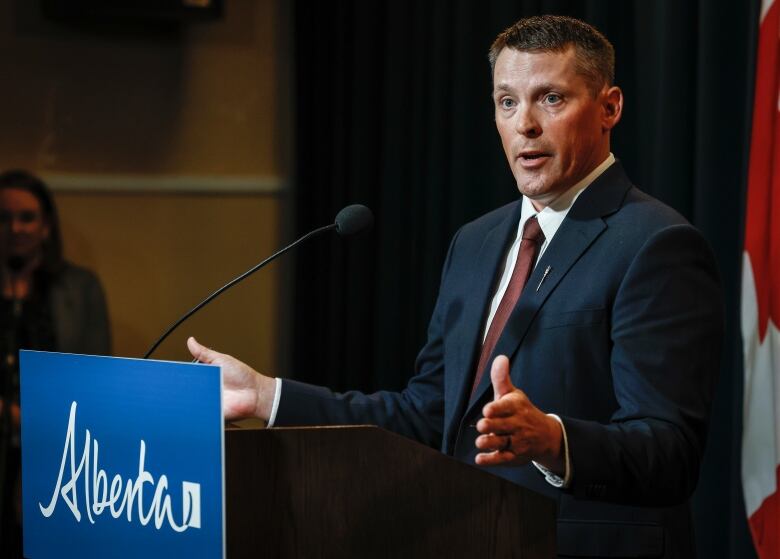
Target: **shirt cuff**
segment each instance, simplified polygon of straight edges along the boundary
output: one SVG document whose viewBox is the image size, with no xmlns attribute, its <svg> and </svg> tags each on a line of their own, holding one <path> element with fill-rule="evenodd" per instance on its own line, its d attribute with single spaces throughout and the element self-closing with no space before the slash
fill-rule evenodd
<svg viewBox="0 0 780 559">
<path fill-rule="evenodd" d="M 554 414 L 547 415 L 555 419 L 560 423 L 563 435 L 565 463 L 565 472 L 563 478 L 535 461 L 532 462 L 537 469 L 545 476 L 545 480 L 554 487 L 561 488 L 567 488 L 570 486 L 572 474 L 567 435 L 564 425 L 560 417 Z"/>
<path fill-rule="evenodd" d="M 275 386 L 274 399 L 272 405 L 272 409 L 268 420 L 266 424 L 266 427 L 270 428 L 274 426 L 275 421 L 278 410 L 279 403 L 281 398 L 282 384 L 281 378 L 277 377 L 275 380 Z"/>
</svg>

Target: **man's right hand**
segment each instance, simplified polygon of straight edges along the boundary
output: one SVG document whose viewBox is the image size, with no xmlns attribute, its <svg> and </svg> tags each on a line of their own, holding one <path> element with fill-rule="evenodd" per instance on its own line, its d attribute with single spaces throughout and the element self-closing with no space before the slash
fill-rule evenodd
<svg viewBox="0 0 780 559">
<path fill-rule="evenodd" d="M 214 351 L 198 343 L 194 338 L 190 337 L 187 341 L 187 345 L 190 352 L 199 362 L 218 366 L 222 368 L 223 380 L 223 407 L 225 420 L 233 420 L 254 417 L 259 418 L 267 422 L 270 416 L 276 387 L 275 379 L 260 374 L 244 363 L 231 356 Z"/>
</svg>

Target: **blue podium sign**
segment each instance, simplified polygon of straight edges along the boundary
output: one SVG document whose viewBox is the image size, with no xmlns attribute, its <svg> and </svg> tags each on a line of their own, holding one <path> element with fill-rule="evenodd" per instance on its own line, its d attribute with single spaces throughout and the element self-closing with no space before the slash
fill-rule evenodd
<svg viewBox="0 0 780 559">
<path fill-rule="evenodd" d="M 188 557 L 225 558 L 224 447 L 220 368 L 206 365 L 27 351 L 20 352 L 21 373 L 23 520 L 24 556 L 30 559 L 63 558 L 155 558 Z"/>
</svg>

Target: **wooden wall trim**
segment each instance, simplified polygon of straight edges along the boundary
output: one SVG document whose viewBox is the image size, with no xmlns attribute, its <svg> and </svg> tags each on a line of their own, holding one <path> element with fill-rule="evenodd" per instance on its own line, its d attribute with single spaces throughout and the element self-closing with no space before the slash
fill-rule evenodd
<svg viewBox="0 0 780 559">
<path fill-rule="evenodd" d="M 288 186 L 283 177 L 270 175 L 266 176 L 172 175 L 139 175 L 40 173 L 43 179 L 55 192 L 100 192 L 123 193 L 149 192 L 170 193 L 262 193 L 266 194 L 283 192 Z"/>
</svg>

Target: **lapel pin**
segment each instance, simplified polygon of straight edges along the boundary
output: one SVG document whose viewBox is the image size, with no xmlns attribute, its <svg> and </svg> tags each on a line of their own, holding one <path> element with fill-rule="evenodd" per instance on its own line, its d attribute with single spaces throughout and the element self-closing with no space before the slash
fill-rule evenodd
<svg viewBox="0 0 780 559">
<path fill-rule="evenodd" d="M 548 265 L 545 270 L 541 279 L 536 289 L 537 293 L 551 270 L 551 266 L 549 265 Z"/>
</svg>

